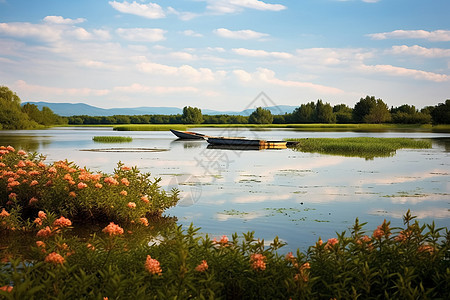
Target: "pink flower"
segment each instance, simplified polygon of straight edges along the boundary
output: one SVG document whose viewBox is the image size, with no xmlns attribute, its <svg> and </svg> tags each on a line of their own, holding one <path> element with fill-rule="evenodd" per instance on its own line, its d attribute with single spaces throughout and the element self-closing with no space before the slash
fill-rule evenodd
<svg viewBox="0 0 450 300">
<path fill-rule="evenodd" d="M 102 230 L 105 233 L 111 236 L 115 235 L 119 235 L 123 234 L 124 231 L 123 230 L 120 226 L 117 225 L 112 222 Z"/>
<path fill-rule="evenodd" d="M 145 264 L 145 268 L 149 273 L 154 274 L 161 275 L 162 273 L 162 269 L 161 269 L 159 261 L 155 259 L 152 259 L 150 255 L 147 255 L 147 258 Z"/>
<path fill-rule="evenodd" d="M 9 199 L 14 200 L 17 198 L 17 194 L 15 193 L 11 193 L 8 195 Z"/>
<path fill-rule="evenodd" d="M 80 189 L 83 189 L 87 187 L 88 185 L 87 184 L 83 182 L 79 182 L 77 186 L 79 190 Z"/>
<path fill-rule="evenodd" d="M 208 265 L 206 260 L 202 260 L 202 262 L 197 266 L 196 266 L 195 270 L 199 272 L 203 272 L 207 270 L 208 269 Z"/>
<path fill-rule="evenodd" d="M 68 219 L 62 216 L 60 218 L 54 221 L 53 226 L 58 227 L 67 227 L 72 225 L 72 222 Z"/>
<path fill-rule="evenodd" d="M 65 259 L 59 254 L 55 252 L 51 252 L 53 253 L 48 254 L 46 258 L 45 257 L 45 262 L 50 263 L 57 265 L 60 264 L 62 265 L 64 263 Z"/>
<path fill-rule="evenodd" d="M 133 202 L 129 202 L 127 205 L 128 207 L 133 209 L 136 208 L 136 204 Z"/>
</svg>

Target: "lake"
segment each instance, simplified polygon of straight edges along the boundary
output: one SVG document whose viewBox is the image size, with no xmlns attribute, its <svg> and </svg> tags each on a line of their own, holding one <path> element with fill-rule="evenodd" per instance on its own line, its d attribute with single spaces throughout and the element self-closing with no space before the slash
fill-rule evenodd
<svg viewBox="0 0 450 300">
<path fill-rule="evenodd" d="M 206 141 L 180 141 L 170 131 L 136 132 L 116 132 L 107 127 L 64 127 L 44 130 L 0 131 L 0 145 L 11 145 L 16 148 L 39 152 L 47 156 L 47 162 L 67 159 L 82 167 L 86 166 L 92 171 L 112 172 L 119 160 L 129 166 L 136 166 L 144 172 L 151 172 L 153 177 L 161 177 L 162 188 L 168 191 L 175 187 L 181 191 L 181 200 L 179 205 L 166 211 L 165 215 L 175 216 L 180 224 L 186 225 L 193 224 L 212 237 L 250 231 L 255 231 L 255 236 L 264 239 L 268 243 L 276 236 L 286 243 L 285 251 L 305 250 L 320 237 L 324 240 L 335 236 L 335 232 L 348 231 L 357 216 L 361 222 L 368 222 L 365 228 L 369 234 L 385 219 L 391 222 L 392 226 L 402 226 L 402 216 L 409 209 L 422 223 L 435 221 L 437 227 L 450 227 L 450 133 L 394 132 L 310 132 L 281 129 L 263 130 L 259 129 L 207 128 L 191 129 L 213 136 L 237 136 L 277 140 L 288 138 L 339 137 L 403 137 L 432 139 L 433 149 L 399 150 L 392 157 L 381 157 L 368 160 L 363 158 L 304 153 L 289 149 L 252 151 L 213 149 L 208 148 Z M 129 136 L 134 139 L 129 143 L 98 143 L 91 140 L 95 136 Z"/>
</svg>

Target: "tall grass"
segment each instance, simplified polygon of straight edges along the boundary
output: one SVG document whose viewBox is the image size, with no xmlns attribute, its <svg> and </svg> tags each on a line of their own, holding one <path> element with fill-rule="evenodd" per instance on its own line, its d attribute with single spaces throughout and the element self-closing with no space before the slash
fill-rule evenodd
<svg viewBox="0 0 450 300">
<path fill-rule="evenodd" d="M 427 140 L 417 140 L 405 138 L 384 138 L 362 137 L 355 138 L 323 138 L 289 139 L 287 140 L 298 142 L 294 147 L 294 149 L 304 152 L 313 152 L 317 153 L 347 156 L 353 156 L 362 157 L 367 159 L 371 159 L 375 157 L 391 156 L 399 149 L 409 148 L 410 149 L 426 149 L 432 146 L 431 141 Z"/>
<path fill-rule="evenodd" d="M 132 137 L 116 136 L 94 136 L 93 139 L 93 141 L 103 143 L 121 143 L 132 142 Z"/>
</svg>

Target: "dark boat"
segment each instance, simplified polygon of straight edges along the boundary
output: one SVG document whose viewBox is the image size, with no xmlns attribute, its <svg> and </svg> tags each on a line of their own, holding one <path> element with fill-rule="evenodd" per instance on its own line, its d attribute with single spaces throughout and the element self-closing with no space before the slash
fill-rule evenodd
<svg viewBox="0 0 450 300">
<path fill-rule="evenodd" d="M 263 148 L 286 148 L 287 141 L 272 141 L 253 139 L 234 138 L 230 137 L 208 137 L 207 142 L 213 145 L 237 146 L 255 146 Z"/>
<path fill-rule="evenodd" d="M 181 139 L 205 139 L 209 137 L 206 135 L 194 132 L 186 131 L 179 131 L 171 129 L 169 130 L 176 136 Z"/>
</svg>

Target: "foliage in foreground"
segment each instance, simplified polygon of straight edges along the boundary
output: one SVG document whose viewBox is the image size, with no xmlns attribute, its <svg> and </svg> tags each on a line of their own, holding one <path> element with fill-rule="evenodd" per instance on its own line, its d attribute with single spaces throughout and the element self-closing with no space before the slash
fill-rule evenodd
<svg viewBox="0 0 450 300">
<path fill-rule="evenodd" d="M 98 234 L 84 240 L 68 235 L 71 223 L 69 219 L 40 211 L 38 216 L 42 222 L 36 226 L 37 233 L 28 258 L 22 258 L 0 252 L 0 296 L 9 299 L 222 299 L 445 299 L 450 291 L 450 234 L 448 229 L 435 228 L 434 224 L 421 226 L 408 212 L 404 218 L 405 228 L 391 228 L 386 221 L 367 236 L 357 218 L 349 236 L 342 233 L 324 243 L 321 239 L 305 253 L 300 252 L 281 255 L 279 248 L 283 246 L 276 237 L 268 248 L 250 232 L 239 238 L 236 234 L 229 240 L 225 235 L 219 240 L 199 236 L 193 225 L 186 229 L 175 226 L 154 238 L 147 234 L 144 225 L 136 224 L 126 230 L 112 222 Z M 2 223 L 15 216 L 3 210 L 0 217 Z"/>
<path fill-rule="evenodd" d="M 25 219 L 35 215 L 40 210 L 45 210 L 64 215 L 71 218 L 128 222 L 138 222 L 143 218 L 160 215 L 166 209 L 178 203 L 178 194 L 175 190 L 170 196 L 158 186 L 159 179 L 151 180 L 150 173 L 142 173 L 135 167 L 128 167 L 119 162 L 114 174 L 94 173 L 85 168 L 81 168 L 68 161 L 59 161 L 52 164 L 46 164 L 43 156 L 21 150 L 17 151 L 11 146 L 6 147 L 0 146 L 0 207 L 4 207 Z"/>
<path fill-rule="evenodd" d="M 417 140 L 405 138 L 384 138 L 362 137 L 356 138 L 314 138 L 290 139 L 288 140 L 299 142 L 293 147 L 297 150 L 304 152 L 315 152 L 325 154 L 362 157 L 368 159 L 372 159 L 375 157 L 390 156 L 394 154 L 396 150 L 405 148 L 414 149 L 424 149 L 431 148 L 432 144 L 430 140 Z"/>
</svg>

